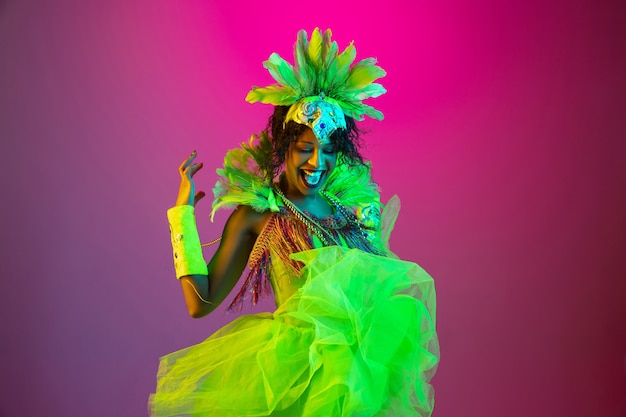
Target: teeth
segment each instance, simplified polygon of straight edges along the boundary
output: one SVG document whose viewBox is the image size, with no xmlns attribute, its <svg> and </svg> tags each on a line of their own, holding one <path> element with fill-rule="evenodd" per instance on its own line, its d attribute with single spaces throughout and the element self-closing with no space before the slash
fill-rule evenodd
<svg viewBox="0 0 626 417">
<path fill-rule="evenodd" d="M 319 170 L 301 170 L 304 174 L 303 178 L 307 184 L 308 185 L 312 186 L 316 186 L 319 182 L 321 178 L 323 171 Z"/>
</svg>

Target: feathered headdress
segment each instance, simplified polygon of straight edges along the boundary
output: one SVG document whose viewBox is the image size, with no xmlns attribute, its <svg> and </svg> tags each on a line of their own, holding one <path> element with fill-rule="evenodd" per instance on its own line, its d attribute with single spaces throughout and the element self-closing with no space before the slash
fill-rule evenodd
<svg viewBox="0 0 626 417">
<path fill-rule="evenodd" d="M 386 75 L 385 71 L 376 64 L 376 58 L 363 59 L 352 66 L 356 56 L 356 50 L 352 42 L 339 54 L 337 43 L 331 40 L 331 30 L 327 29 L 323 34 L 317 27 L 308 39 L 306 31 L 301 30 L 298 35 L 294 51 L 295 65 L 291 65 L 276 53 L 272 53 L 267 61 L 262 64 L 278 83 L 265 87 L 254 87 L 245 98 L 250 103 L 261 102 L 267 104 L 292 106 L 286 118 L 311 127 L 320 140 L 327 137 L 337 127 L 345 127 L 344 114 L 358 120 L 363 120 L 365 115 L 378 120 L 383 120 L 383 113 L 362 102 L 366 99 L 380 96 L 386 92 L 385 88 L 374 81 Z"/>
</svg>

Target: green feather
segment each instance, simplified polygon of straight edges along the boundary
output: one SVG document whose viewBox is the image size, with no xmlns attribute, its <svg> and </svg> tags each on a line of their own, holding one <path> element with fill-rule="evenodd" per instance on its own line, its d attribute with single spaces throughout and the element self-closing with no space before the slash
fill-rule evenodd
<svg viewBox="0 0 626 417">
<path fill-rule="evenodd" d="M 369 164 L 363 165 L 358 164 L 354 165 L 350 165 L 342 162 L 338 162 L 328 179 L 325 190 L 340 200 L 342 204 L 351 207 L 356 207 L 369 204 L 376 204 L 380 206 L 380 198 L 377 185 L 372 181 L 371 174 L 371 168 Z"/>
<path fill-rule="evenodd" d="M 327 29 L 324 33 L 322 38 L 321 49 L 321 62 L 325 64 L 328 60 L 333 58 L 332 49 L 332 44 L 331 39 L 332 33 L 330 29 Z"/>
<path fill-rule="evenodd" d="M 269 59 L 263 63 L 264 67 L 268 70 L 274 79 L 280 84 L 293 90 L 299 88 L 299 83 L 294 74 L 294 67 L 276 53 L 272 53 Z"/>
<path fill-rule="evenodd" d="M 336 59 L 337 65 L 337 69 L 333 83 L 338 84 L 342 84 L 349 74 L 350 66 L 356 58 L 356 49 L 352 42 L 342 53 L 338 55 Z"/>
<path fill-rule="evenodd" d="M 372 83 L 360 89 L 357 89 L 344 92 L 344 96 L 347 101 L 360 102 L 368 98 L 374 98 L 379 96 L 385 93 L 386 89 L 380 84 L 376 83 Z"/>
<path fill-rule="evenodd" d="M 319 28 L 315 28 L 311 35 L 311 40 L 310 38 L 307 54 L 309 63 L 318 73 L 322 66 L 321 58 L 322 52 L 322 36 Z"/>
<path fill-rule="evenodd" d="M 294 74 L 299 81 L 299 83 L 302 89 L 301 93 L 308 91 L 311 87 L 311 82 L 314 74 L 312 72 L 309 66 L 307 58 L 308 40 L 306 31 L 303 30 L 299 31 L 294 51 L 294 57 L 295 67 Z"/>
<path fill-rule="evenodd" d="M 241 147 L 232 149 L 227 153 L 224 159 L 224 167 L 217 170 L 218 180 L 213 190 L 214 198 L 211 215 L 212 221 L 216 211 L 221 208 L 235 207 L 239 205 L 247 205 L 260 212 L 271 210 L 278 211 L 275 198 L 271 189 L 271 182 L 260 169 L 257 162 L 259 157 L 264 153 L 272 150 L 267 133 L 263 132 L 260 136 L 252 136 L 248 144 L 242 143 Z"/>
<path fill-rule="evenodd" d="M 332 42 L 327 46 L 325 62 L 324 79 L 323 83 L 322 88 L 328 96 L 332 93 L 334 85 L 334 81 L 336 77 L 337 71 L 338 66 L 337 57 L 338 46 L 336 42 Z"/>
<path fill-rule="evenodd" d="M 342 110 L 344 111 L 345 115 L 352 117 L 358 120 L 363 120 L 361 119 L 357 119 L 359 118 L 354 115 L 358 115 L 360 106 L 362 105 L 360 102 L 356 101 L 351 101 L 344 99 L 341 103 Z"/>
<path fill-rule="evenodd" d="M 298 100 L 298 95 L 294 90 L 284 87 L 279 84 L 275 84 L 263 88 L 255 87 L 250 91 L 246 97 L 246 101 L 251 103 L 260 102 L 265 104 L 280 105 L 289 105 Z"/>
<path fill-rule="evenodd" d="M 373 57 L 359 61 L 351 70 L 346 82 L 346 90 L 359 89 L 386 75 L 385 71 L 381 68 L 375 65 L 376 61 Z"/>
<path fill-rule="evenodd" d="M 359 120 L 363 120 L 363 116 L 362 115 L 365 115 L 376 120 L 382 120 L 384 119 L 384 115 L 381 111 L 377 110 L 371 106 L 364 104 L 363 103 L 360 107 L 361 114 L 362 114 L 360 118 Z"/>
</svg>

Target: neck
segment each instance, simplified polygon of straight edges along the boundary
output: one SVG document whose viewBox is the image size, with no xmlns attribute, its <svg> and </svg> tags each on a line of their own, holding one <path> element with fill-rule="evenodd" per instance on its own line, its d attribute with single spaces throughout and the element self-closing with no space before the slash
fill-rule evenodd
<svg viewBox="0 0 626 417">
<path fill-rule="evenodd" d="M 286 177 L 282 177 L 279 183 L 279 186 L 285 196 L 294 203 L 300 206 L 305 206 L 313 204 L 317 204 L 321 200 L 324 198 L 317 192 L 310 194 L 306 195 L 301 193 L 296 187 L 291 186 L 285 178 Z"/>
<path fill-rule="evenodd" d="M 325 217 L 331 215 L 333 211 L 331 206 L 321 194 L 317 192 L 309 195 L 304 195 L 292 187 L 289 187 L 288 181 L 281 181 L 279 186 L 285 197 L 291 201 L 298 209 L 309 212 L 317 217 Z"/>
</svg>

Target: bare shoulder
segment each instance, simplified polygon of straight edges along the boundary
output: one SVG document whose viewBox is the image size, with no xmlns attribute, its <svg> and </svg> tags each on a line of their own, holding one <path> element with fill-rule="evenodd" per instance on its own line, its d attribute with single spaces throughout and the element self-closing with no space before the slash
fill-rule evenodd
<svg viewBox="0 0 626 417">
<path fill-rule="evenodd" d="M 258 236 L 271 216 L 271 212 L 268 211 L 264 212 L 258 212 L 251 207 L 246 205 L 239 205 L 230 216 L 228 222 L 228 227 L 237 227 L 240 231 L 249 233 Z"/>
</svg>

